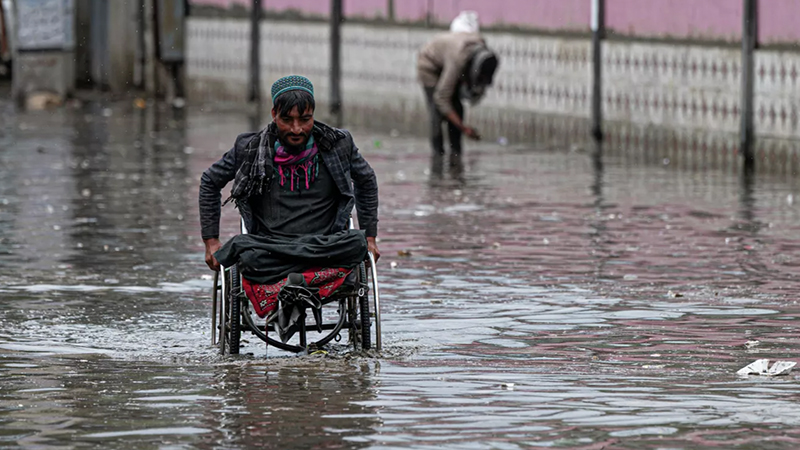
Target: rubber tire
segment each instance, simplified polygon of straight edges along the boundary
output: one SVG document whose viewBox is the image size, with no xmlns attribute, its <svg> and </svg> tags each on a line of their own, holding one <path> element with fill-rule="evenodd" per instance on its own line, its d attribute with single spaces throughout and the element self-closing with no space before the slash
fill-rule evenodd
<svg viewBox="0 0 800 450">
<path fill-rule="evenodd" d="M 218 344 L 220 355 L 225 355 L 225 348 L 227 339 L 227 336 L 225 320 L 227 312 L 224 307 L 227 300 L 227 293 L 223 291 L 222 285 L 224 280 L 225 274 L 223 271 L 218 279 L 219 284 L 215 285 L 215 289 L 219 289 L 219 297 L 217 300 L 217 310 Z"/>
<path fill-rule="evenodd" d="M 368 289 L 364 287 L 364 296 L 358 296 L 358 300 L 361 334 L 361 340 L 362 350 L 369 350 L 371 347 L 371 332 L 370 334 L 371 323 L 369 309 L 369 298 Z M 367 279 L 366 264 L 362 262 L 359 266 L 359 280 L 363 286 L 367 285 Z"/>
<path fill-rule="evenodd" d="M 230 283 L 229 302 L 230 322 L 229 339 L 228 343 L 229 354 L 239 354 L 241 334 L 241 281 L 237 268 L 234 264 L 230 269 Z"/>
</svg>

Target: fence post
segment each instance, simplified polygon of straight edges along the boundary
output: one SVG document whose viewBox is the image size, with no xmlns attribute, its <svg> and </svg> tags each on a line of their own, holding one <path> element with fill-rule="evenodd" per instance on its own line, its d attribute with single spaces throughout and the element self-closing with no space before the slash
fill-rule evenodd
<svg viewBox="0 0 800 450">
<path fill-rule="evenodd" d="M 753 149 L 754 137 L 754 51 L 757 45 L 757 0 L 743 0 L 743 20 L 741 76 L 742 80 L 741 107 L 740 142 L 740 146 L 744 160 L 745 170 L 751 171 L 755 165 L 755 161 Z"/>
<path fill-rule="evenodd" d="M 334 122 L 334 125 L 338 127 L 342 126 L 342 107 L 341 84 L 341 25 L 343 18 L 343 0 L 331 0 L 330 37 L 330 81 L 331 97 L 330 112 Z"/>
<path fill-rule="evenodd" d="M 605 36 L 605 0 L 592 0 L 591 20 L 592 42 L 592 80 L 593 84 L 592 101 L 592 124 L 591 133 L 595 140 L 599 142 L 603 140 L 602 120 L 602 40 Z"/>
<path fill-rule="evenodd" d="M 248 101 L 259 104 L 261 100 L 260 73 L 260 21 L 262 9 L 261 0 L 252 0 L 251 23 L 250 48 L 249 86 Z"/>
</svg>

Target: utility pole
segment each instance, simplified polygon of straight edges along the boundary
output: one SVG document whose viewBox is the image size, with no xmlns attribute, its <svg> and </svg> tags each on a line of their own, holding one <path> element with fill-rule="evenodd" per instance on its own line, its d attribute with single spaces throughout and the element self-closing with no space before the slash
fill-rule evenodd
<svg viewBox="0 0 800 450">
<path fill-rule="evenodd" d="M 261 99 L 260 78 L 260 22 L 262 9 L 261 0 L 252 0 L 251 20 L 250 65 L 249 87 L 248 100 L 254 103 L 260 104 Z"/>
<path fill-rule="evenodd" d="M 144 89 L 146 85 L 147 50 L 146 33 L 147 28 L 146 23 L 146 4 L 145 0 L 138 0 L 137 7 L 137 30 L 136 61 L 134 79 L 134 84 L 137 88 Z"/>
<path fill-rule="evenodd" d="M 593 81 L 592 104 L 592 122 L 591 133 L 595 140 L 599 142 L 603 140 L 602 121 L 602 41 L 605 36 L 605 0 L 592 0 L 591 19 L 592 43 L 592 67 Z"/>
<path fill-rule="evenodd" d="M 330 35 L 330 74 L 331 96 L 330 112 L 332 116 L 335 126 L 340 127 L 343 121 L 342 116 L 341 74 L 341 26 L 343 19 L 343 0 L 331 0 Z"/>
<path fill-rule="evenodd" d="M 757 46 L 757 21 L 758 7 L 757 0 L 743 0 L 742 68 L 742 86 L 740 136 L 740 146 L 744 161 L 745 171 L 753 171 L 755 164 L 753 146 L 755 138 L 754 133 L 754 52 Z"/>
</svg>

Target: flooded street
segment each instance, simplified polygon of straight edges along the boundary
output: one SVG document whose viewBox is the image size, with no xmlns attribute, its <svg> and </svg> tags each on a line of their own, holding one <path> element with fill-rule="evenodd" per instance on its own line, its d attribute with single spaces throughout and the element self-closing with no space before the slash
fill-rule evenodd
<svg viewBox="0 0 800 450">
<path fill-rule="evenodd" d="M 12 114 L 8 105 L 0 105 L 0 448 L 52 449 L 85 448 L 509 449 L 536 448 L 607 449 L 800 448 L 800 385 L 796 373 L 776 378 L 738 378 L 735 371 L 758 358 L 799 361 L 800 187 L 798 179 L 761 175 L 745 180 L 733 172 L 678 169 L 672 162 L 644 166 L 614 155 L 596 161 L 588 149 L 547 149 L 485 142 L 468 146 L 463 173 L 431 176 L 427 141 L 418 137 L 354 130 L 356 141 L 379 177 L 381 202 L 379 232 L 384 353 L 379 356 L 332 352 L 331 356 L 297 356 L 264 346 L 249 335 L 241 357 L 220 357 L 210 343 L 210 279 L 199 234 L 197 195 L 200 174 L 253 125 L 246 116 L 205 111 L 178 112 L 92 103 L 51 113 Z M 223 238 L 239 232 L 236 210 L 224 207 Z"/>
</svg>

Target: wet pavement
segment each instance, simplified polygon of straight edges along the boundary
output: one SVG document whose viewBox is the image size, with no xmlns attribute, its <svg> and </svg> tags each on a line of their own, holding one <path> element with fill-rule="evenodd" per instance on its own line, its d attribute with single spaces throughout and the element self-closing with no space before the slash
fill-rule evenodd
<svg viewBox="0 0 800 450">
<path fill-rule="evenodd" d="M 356 140 L 378 174 L 381 192 L 380 232 L 384 351 L 380 356 L 334 351 L 330 355 L 296 357 L 249 340 L 239 358 L 220 357 L 210 345 L 210 273 L 203 263 L 196 204 L 198 177 L 253 121 L 239 114 L 202 111 L 137 110 L 125 104 L 92 103 L 55 112 L 16 114 L 0 103 L 0 448 L 304 448 L 411 448 L 512 449 L 537 447 L 595 449 L 797 448 L 800 444 L 800 384 L 795 374 L 777 378 L 737 378 L 735 371 L 758 358 L 798 361 L 798 289 L 800 285 L 800 193 L 797 179 L 761 177 L 747 178 L 715 170 L 681 170 L 672 165 L 640 165 L 620 157 L 593 158 L 591 149 L 554 150 L 483 143 L 469 146 L 462 171 L 431 174 L 425 140 L 356 130 Z M 226 237 L 238 231 L 236 211 L 226 206 L 223 228 Z"/>
</svg>

